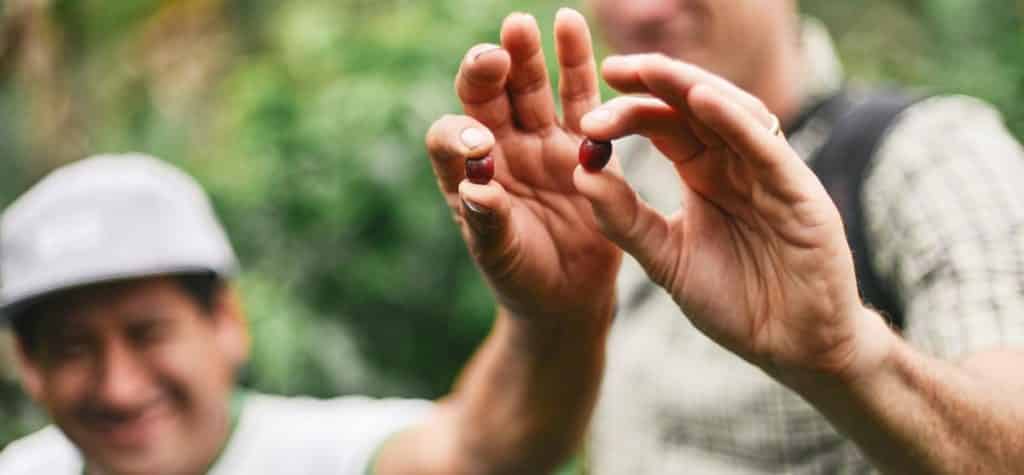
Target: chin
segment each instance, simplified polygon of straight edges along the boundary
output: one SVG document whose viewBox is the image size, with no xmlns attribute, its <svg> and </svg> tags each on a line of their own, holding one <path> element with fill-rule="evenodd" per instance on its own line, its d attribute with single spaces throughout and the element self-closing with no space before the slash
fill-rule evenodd
<svg viewBox="0 0 1024 475">
<path fill-rule="evenodd" d="M 182 473 L 180 465 L 187 450 L 175 450 L 167 446 L 166 440 L 151 440 L 144 444 L 132 447 L 116 447 L 106 444 L 100 437 L 100 446 L 93 445 L 92 450 L 85 450 L 86 457 L 110 475 L 153 475 Z"/>
<path fill-rule="evenodd" d="M 147 457 L 142 458 L 130 456 L 126 457 L 116 457 L 97 463 L 104 473 L 112 475 L 155 475 L 181 473 L 181 470 L 173 468 L 167 463 Z"/>
</svg>

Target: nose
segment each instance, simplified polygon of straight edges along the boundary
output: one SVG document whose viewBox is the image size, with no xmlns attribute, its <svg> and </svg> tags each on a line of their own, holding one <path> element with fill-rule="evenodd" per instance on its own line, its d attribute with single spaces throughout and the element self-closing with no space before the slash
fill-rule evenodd
<svg viewBox="0 0 1024 475">
<path fill-rule="evenodd" d="M 149 389 L 150 379 L 140 355 L 134 353 L 126 344 L 115 341 L 105 345 L 96 386 L 98 399 L 107 409 L 128 411 L 138 407 L 145 402 Z"/>
<path fill-rule="evenodd" d="M 678 11 L 677 0 L 632 0 L 619 3 L 622 14 L 628 15 L 634 21 L 642 24 L 655 23 L 661 23 L 672 17 Z"/>
</svg>

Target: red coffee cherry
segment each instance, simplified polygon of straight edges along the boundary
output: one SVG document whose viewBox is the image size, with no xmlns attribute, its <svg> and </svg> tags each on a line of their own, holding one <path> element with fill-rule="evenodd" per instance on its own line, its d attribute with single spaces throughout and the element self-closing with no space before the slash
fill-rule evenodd
<svg viewBox="0 0 1024 475">
<path fill-rule="evenodd" d="M 596 172 L 601 170 L 609 161 L 612 153 L 612 145 L 610 141 L 600 141 L 587 138 L 582 143 L 579 149 L 578 161 L 588 172 Z"/>
<path fill-rule="evenodd" d="M 466 176 L 472 183 L 479 184 L 486 184 L 494 177 L 494 159 L 489 155 L 479 158 L 466 158 Z"/>
</svg>

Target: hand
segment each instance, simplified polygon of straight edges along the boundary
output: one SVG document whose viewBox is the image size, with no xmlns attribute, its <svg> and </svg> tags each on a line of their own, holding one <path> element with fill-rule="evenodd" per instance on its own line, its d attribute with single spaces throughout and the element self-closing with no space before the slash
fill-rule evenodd
<svg viewBox="0 0 1024 475">
<path fill-rule="evenodd" d="M 572 180 L 582 136 L 578 125 L 582 116 L 601 103 L 589 31 L 580 13 L 563 8 L 555 19 L 556 44 L 562 79 L 560 90 L 564 112 L 561 122 L 557 117 L 536 20 L 526 14 L 512 14 L 503 22 L 500 46 L 482 44 L 470 49 L 459 70 L 455 87 L 467 115 L 444 117 L 435 122 L 425 138 L 439 184 L 475 260 L 496 293 L 498 302 L 512 314 L 547 319 L 566 315 L 589 316 L 598 313 L 609 318 L 614 306 L 614 283 L 622 253 L 599 232 L 588 201 L 577 193 Z M 465 181 L 464 161 L 467 157 L 480 158 L 490 153 L 497 165 L 494 179 L 484 186 Z"/>
<path fill-rule="evenodd" d="M 714 340 L 787 383 L 813 373 L 853 378 L 880 365 L 886 354 L 889 331 L 879 317 L 865 310 L 858 296 L 852 260 L 838 211 L 819 181 L 781 136 L 768 131 L 776 120 L 759 100 L 720 78 L 691 65 L 653 54 L 608 58 L 602 71 L 607 82 L 622 92 L 649 95 L 618 97 L 582 118 L 582 130 L 591 138 L 608 140 L 636 133 L 647 136 L 673 164 L 681 178 L 682 200 L 680 212 L 665 218 L 644 203 L 615 170 L 592 175 L 577 171 L 577 188 L 593 202 L 596 215 L 606 235 L 639 260 L 653 280 L 668 290 L 694 325 Z"/>
</svg>

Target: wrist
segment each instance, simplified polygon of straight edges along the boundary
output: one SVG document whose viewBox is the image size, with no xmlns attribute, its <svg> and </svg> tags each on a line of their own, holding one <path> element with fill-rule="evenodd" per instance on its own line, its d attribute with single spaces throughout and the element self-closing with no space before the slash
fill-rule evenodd
<svg viewBox="0 0 1024 475">
<path fill-rule="evenodd" d="M 534 354 L 543 354 L 555 349 L 589 348 L 603 343 L 613 320 L 615 306 L 612 301 L 604 305 L 598 305 L 577 311 L 554 314 L 518 313 L 504 306 L 499 306 L 497 325 L 507 326 L 516 343 L 530 348 Z"/>
<path fill-rule="evenodd" d="M 528 301 L 514 301 L 498 298 L 498 314 L 520 323 L 523 327 L 541 330 L 564 327 L 587 328 L 601 328 L 609 325 L 616 309 L 616 290 L 613 283 L 609 288 L 601 290 L 595 290 L 592 297 L 582 301 L 574 301 L 542 299 L 532 299 Z"/>
<path fill-rule="evenodd" d="M 897 366 L 896 361 L 903 346 L 901 338 L 881 315 L 872 309 L 862 307 L 857 322 L 857 355 L 848 367 L 838 375 L 840 382 L 847 385 L 859 386 L 869 381 L 880 377 L 889 370 Z"/>
<path fill-rule="evenodd" d="M 877 312 L 862 306 L 853 316 L 853 338 L 852 348 L 843 364 L 823 370 L 795 371 L 780 380 L 806 398 L 810 400 L 835 397 L 837 391 L 850 394 L 868 391 L 882 381 L 897 367 L 903 345 L 900 337 Z"/>
</svg>

